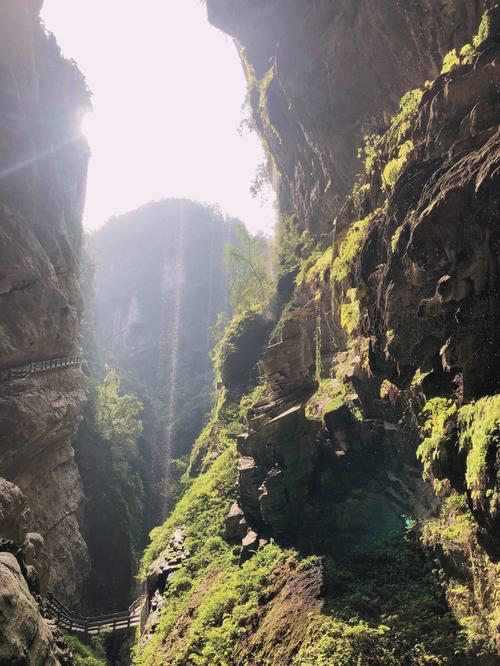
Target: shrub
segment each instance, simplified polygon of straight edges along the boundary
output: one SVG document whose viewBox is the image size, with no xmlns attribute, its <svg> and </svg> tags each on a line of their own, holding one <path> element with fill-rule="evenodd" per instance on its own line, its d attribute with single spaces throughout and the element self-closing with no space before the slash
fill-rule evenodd
<svg viewBox="0 0 500 666">
<path fill-rule="evenodd" d="M 450 421 L 456 416 L 457 410 L 457 405 L 450 400 L 443 398 L 434 398 L 427 403 L 422 412 L 428 417 L 423 427 L 423 432 L 427 435 L 417 449 L 417 456 L 423 464 L 424 468 L 423 475 L 425 479 L 431 479 L 434 464 L 440 457 L 444 445 L 449 433 L 448 429 Z"/>
<path fill-rule="evenodd" d="M 474 503 L 482 498 L 486 490 L 487 480 L 487 456 L 490 450 L 497 449 L 500 444 L 500 394 L 492 397 L 485 397 L 460 409 L 458 417 L 459 443 L 460 449 L 467 452 L 466 467 L 466 482 Z"/>
</svg>

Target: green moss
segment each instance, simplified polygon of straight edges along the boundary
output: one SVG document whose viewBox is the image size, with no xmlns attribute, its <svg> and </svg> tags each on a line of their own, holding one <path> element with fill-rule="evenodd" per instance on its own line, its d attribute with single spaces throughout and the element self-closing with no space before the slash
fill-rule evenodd
<svg viewBox="0 0 500 666">
<path fill-rule="evenodd" d="M 196 608 L 196 613 L 171 664 L 184 664 L 189 663 L 210 666 L 217 664 L 229 666 L 233 661 L 235 642 L 249 632 L 252 620 L 258 613 L 265 598 L 276 579 L 281 574 L 280 570 L 286 560 L 295 557 L 294 553 L 289 554 L 274 544 L 269 545 L 240 567 L 235 566 L 227 567 Z"/>
<path fill-rule="evenodd" d="M 379 394 L 382 399 L 388 399 L 391 401 L 395 399 L 399 392 L 399 388 L 389 380 L 388 379 L 384 379 L 381 384 Z"/>
<path fill-rule="evenodd" d="M 382 175 L 383 182 L 386 187 L 392 188 L 396 182 L 399 175 L 409 156 L 414 147 L 412 140 L 408 140 L 398 146 L 398 156 L 388 162 L 384 168 Z"/>
<path fill-rule="evenodd" d="M 423 372 L 419 367 L 415 372 L 413 377 L 411 381 L 411 386 L 414 388 L 421 386 L 426 376 L 427 377 L 430 373 L 431 375 L 431 371 L 429 371 Z"/>
<path fill-rule="evenodd" d="M 391 249 L 392 253 L 395 253 L 397 245 L 403 229 L 403 227 L 402 226 L 397 228 L 392 237 L 391 242 Z"/>
<path fill-rule="evenodd" d="M 438 518 L 424 521 L 421 526 L 421 539 L 425 546 L 433 548 L 440 547 L 447 555 L 464 550 L 471 541 L 474 533 L 472 517 L 468 509 L 466 496 L 454 493 L 445 499 Z"/>
<path fill-rule="evenodd" d="M 461 61 L 457 54 L 456 49 L 452 49 L 444 56 L 442 68 L 440 73 L 444 74 L 449 72 L 457 66 L 460 65 Z"/>
<path fill-rule="evenodd" d="M 487 39 L 490 33 L 491 29 L 491 21 L 489 12 L 486 11 L 483 15 L 479 26 L 478 31 L 472 40 L 473 46 L 477 48 L 483 41 Z"/>
<path fill-rule="evenodd" d="M 274 67 L 271 67 L 267 72 L 263 78 L 257 83 L 259 94 L 259 108 L 260 116 L 266 128 L 271 128 L 271 123 L 269 117 L 267 103 L 267 95 L 268 89 L 274 77 Z"/>
<path fill-rule="evenodd" d="M 358 151 L 358 157 L 362 159 L 365 172 L 368 176 L 372 176 L 381 153 L 381 136 L 374 134 L 369 134 L 364 137 L 363 146 Z"/>
<path fill-rule="evenodd" d="M 321 319 L 321 310 L 320 303 L 321 293 L 318 291 L 315 300 L 315 377 L 317 381 L 320 381 L 322 374 L 322 342 Z"/>
<path fill-rule="evenodd" d="M 333 249 L 330 245 L 324 252 L 316 251 L 311 254 L 305 261 L 303 261 L 299 272 L 296 278 L 296 283 L 298 284 L 306 283 L 310 284 L 316 280 L 324 280 L 326 273 L 332 268 L 333 254 Z"/>
<path fill-rule="evenodd" d="M 417 450 L 417 456 L 424 464 L 424 478 L 440 479 L 436 473 L 435 463 L 441 459 L 447 442 L 453 445 L 458 445 L 458 450 L 466 453 L 466 461 L 465 482 L 474 502 L 489 500 L 491 510 L 496 511 L 497 497 L 492 489 L 487 496 L 487 457 L 489 452 L 500 444 L 500 395 L 485 397 L 458 410 L 456 404 L 444 398 L 435 398 L 427 403 L 424 409 L 427 419 L 424 426 L 425 438 Z"/>
<path fill-rule="evenodd" d="M 347 332 L 350 336 L 355 331 L 359 324 L 360 318 L 360 302 L 356 298 L 356 289 L 349 289 L 346 294 L 350 302 L 341 305 L 340 314 L 341 325 Z"/>
<path fill-rule="evenodd" d="M 454 49 L 450 50 L 444 57 L 441 72 L 441 74 L 445 74 L 453 70 L 458 66 L 472 63 L 480 45 L 489 35 L 491 27 L 490 15 L 487 10 L 483 15 L 477 32 L 472 39 L 472 43 L 465 44 L 460 50 Z"/>
<path fill-rule="evenodd" d="M 251 390 L 251 391 L 244 395 L 240 401 L 239 410 L 239 416 L 242 422 L 244 422 L 246 418 L 249 409 L 255 404 L 264 399 L 267 393 L 267 388 L 264 383 L 260 383 Z"/>
<path fill-rule="evenodd" d="M 401 147 L 402 142 L 406 142 L 406 140 L 409 132 L 412 128 L 417 117 L 419 108 L 424 92 L 422 89 L 418 88 L 409 91 L 401 98 L 398 111 L 392 119 L 388 130 L 384 136 L 384 140 L 389 150 Z"/>
<path fill-rule="evenodd" d="M 333 262 L 331 269 L 331 279 L 335 282 L 339 282 L 348 276 L 353 267 L 355 259 L 365 237 L 370 223 L 375 214 L 370 214 L 364 218 L 353 223 L 349 229 L 346 236 L 339 249 L 338 255 Z"/>
<path fill-rule="evenodd" d="M 458 570 L 453 567 L 447 572 L 441 570 L 439 574 L 451 609 L 462 629 L 461 633 L 465 641 L 471 660 L 484 655 L 494 655 L 496 651 L 495 637 L 500 617 L 498 601 L 500 593 L 498 570 L 490 561 L 488 557 L 477 541 L 475 522 L 470 512 L 465 494 L 460 495 L 454 492 L 443 500 L 438 518 L 425 520 L 420 525 L 421 540 L 424 546 L 446 555 L 449 562 L 460 563 Z M 467 576 L 462 575 L 465 570 L 469 572 Z"/>
<path fill-rule="evenodd" d="M 357 420 L 361 420 L 362 415 L 360 411 L 355 405 L 353 401 L 351 389 L 348 383 L 338 378 L 326 378 L 319 381 L 318 389 L 305 405 L 305 412 L 308 419 L 321 420 L 326 413 L 339 409 L 342 405 L 346 405 Z"/>
<path fill-rule="evenodd" d="M 411 535 L 399 535 L 375 546 L 352 552 L 346 561 L 337 563 L 327 557 L 323 568 L 324 586 L 332 593 L 326 599 L 321 618 L 314 618 L 309 626 L 308 637 L 302 647 L 296 664 L 368 664 L 451 664 L 456 655 L 463 655 L 464 645 L 456 623 L 446 607 L 442 592 L 432 576 L 432 564 L 425 560 Z"/>
<path fill-rule="evenodd" d="M 276 227 L 277 253 L 279 275 L 283 275 L 295 271 L 299 265 L 298 249 L 301 242 L 297 226 L 295 215 L 282 215 L 279 220 Z"/>
</svg>

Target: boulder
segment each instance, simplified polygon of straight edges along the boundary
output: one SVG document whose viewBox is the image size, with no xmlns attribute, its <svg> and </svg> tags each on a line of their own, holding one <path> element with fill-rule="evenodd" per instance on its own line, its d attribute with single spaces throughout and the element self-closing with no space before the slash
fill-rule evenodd
<svg viewBox="0 0 500 666">
<path fill-rule="evenodd" d="M 307 498 L 309 484 L 318 458 L 318 447 L 317 442 L 320 426 L 317 422 L 309 421 L 305 416 L 303 405 L 297 405 L 270 421 L 257 431 L 238 438 L 238 450 L 242 456 L 239 463 L 238 486 L 239 505 L 252 524 L 258 525 L 262 523 L 270 527 L 276 535 L 286 531 L 296 513 L 301 509 Z"/>
<path fill-rule="evenodd" d="M 237 503 L 235 502 L 231 507 L 225 522 L 225 538 L 228 543 L 236 543 L 240 542 L 247 532 L 248 527 L 243 512 Z"/>
</svg>

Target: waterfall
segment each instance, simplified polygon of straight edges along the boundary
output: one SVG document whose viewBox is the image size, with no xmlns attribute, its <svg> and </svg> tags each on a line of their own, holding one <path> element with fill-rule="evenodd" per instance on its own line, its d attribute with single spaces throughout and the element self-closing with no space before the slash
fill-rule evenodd
<svg viewBox="0 0 500 666">
<path fill-rule="evenodd" d="M 179 215 L 176 226 L 172 255 L 168 252 L 170 226 L 167 222 L 165 233 L 165 257 L 162 270 L 161 298 L 161 321 L 159 335 L 158 391 L 159 413 L 157 454 L 154 458 L 154 475 L 157 480 L 160 492 L 159 503 L 161 519 L 165 519 L 173 444 L 173 437 L 177 406 L 176 395 L 178 379 L 181 324 L 185 270 L 185 239 L 186 225 L 185 204 L 181 201 L 179 205 Z"/>
<path fill-rule="evenodd" d="M 212 319 L 214 306 L 213 302 L 214 282 L 214 249 L 216 229 L 213 221 L 211 218 L 209 227 L 210 231 L 210 241 L 208 261 L 208 293 L 206 315 L 206 336 L 205 349 L 206 353 L 205 364 L 205 370 L 208 374 L 211 370 L 211 361 L 209 353 L 212 347 L 212 338 L 211 327 L 216 321 Z"/>
</svg>

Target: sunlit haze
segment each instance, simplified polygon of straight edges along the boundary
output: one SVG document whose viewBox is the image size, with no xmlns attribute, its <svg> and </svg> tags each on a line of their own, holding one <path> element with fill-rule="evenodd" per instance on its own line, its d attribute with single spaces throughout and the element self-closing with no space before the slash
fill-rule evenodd
<svg viewBox="0 0 500 666">
<path fill-rule="evenodd" d="M 84 225 L 87 230 L 96 229 L 112 215 L 119 215 L 148 201 L 171 197 L 186 197 L 220 206 L 223 212 L 240 218 L 253 231 L 270 231 L 274 221 L 273 196 L 269 189 L 261 199 L 251 198 L 250 187 L 259 164 L 264 161 L 263 149 L 257 136 L 247 130 L 239 131 L 246 88 L 243 72 L 233 41 L 207 22 L 205 5 L 197 0 L 45 0 L 42 16 L 47 28 L 54 33 L 65 56 L 76 60 L 93 94 L 93 112 L 84 119 L 82 128 L 90 143 L 92 154 L 90 165 Z"/>
</svg>

